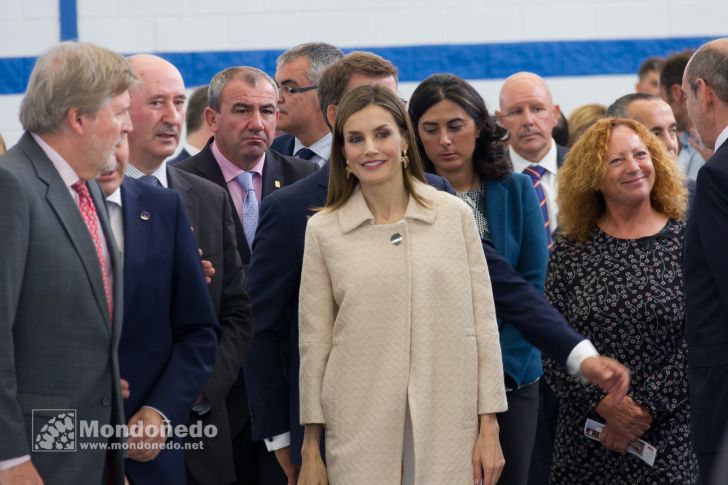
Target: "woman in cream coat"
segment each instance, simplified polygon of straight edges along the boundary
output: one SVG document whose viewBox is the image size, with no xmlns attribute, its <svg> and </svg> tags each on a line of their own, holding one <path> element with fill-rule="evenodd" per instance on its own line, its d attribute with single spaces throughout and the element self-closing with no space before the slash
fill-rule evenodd
<svg viewBox="0 0 728 485">
<path fill-rule="evenodd" d="M 300 290 L 301 422 L 306 426 L 299 484 L 380 484 L 470 484 L 482 478 L 485 484 L 495 484 L 503 465 L 495 413 L 506 410 L 499 340 L 488 273 L 480 241 L 470 209 L 457 198 L 426 185 L 410 122 L 398 98 L 390 90 L 366 85 L 353 90 L 338 106 L 331 161 L 327 206 L 309 220 Z M 327 470 L 320 456 L 320 432 L 325 425 Z"/>
</svg>

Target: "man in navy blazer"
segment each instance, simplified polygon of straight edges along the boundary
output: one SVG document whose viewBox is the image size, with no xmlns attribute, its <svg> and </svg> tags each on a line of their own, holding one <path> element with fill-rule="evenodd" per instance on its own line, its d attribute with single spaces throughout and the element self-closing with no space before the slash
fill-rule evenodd
<svg viewBox="0 0 728 485">
<path fill-rule="evenodd" d="M 277 191 L 263 201 L 246 286 L 252 300 L 256 336 L 245 364 L 245 372 L 249 390 L 254 439 L 286 440 L 289 445 L 276 450 L 276 455 L 291 484 L 296 482 L 304 428 L 299 423 L 299 407 L 298 292 L 302 268 L 305 228 L 313 209 L 325 205 L 328 183 L 328 163 L 322 169 L 291 186 Z M 498 256 L 489 242 L 484 245 L 489 269 L 498 318 L 511 322 L 518 327 L 525 338 L 551 356 L 588 376 L 591 380 L 614 388 L 618 395 L 627 390 L 628 372 L 624 367 L 605 357 L 587 358 L 597 353 L 588 350 L 579 356 L 584 347 L 592 344 L 569 327 L 563 318 L 547 303 L 536 289 L 513 270 L 504 259 Z M 336 107 L 346 92 L 360 85 L 376 83 L 387 86 L 396 91 L 396 68 L 386 60 L 370 53 L 352 53 L 330 67 L 321 79 L 319 95 L 330 125 L 334 120 Z M 448 183 L 439 177 L 428 174 L 428 182 L 439 189 L 453 192 Z M 286 345 L 286 358 L 281 360 L 280 351 Z M 291 364 L 287 370 L 282 363 L 289 359 Z"/>
<path fill-rule="evenodd" d="M 213 368 L 217 346 L 218 325 L 202 274 L 199 255 L 181 197 L 176 192 L 124 177 L 128 159 L 128 146 L 125 138 L 112 157 L 113 169 L 102 174 L 99 181 L 106 196 L 114 236 L 123 255 L 124 269 L 124 316 L 119 351 L 121 377 L 129 383 L 130 395 L 124 402 L 125 417 L 130 427 L 140 422 L 161 426 L 166 420 L 171 428 L 184 423 Z M 161 435 L 155 438 L 129 436 L 129 450 L 125 466 L 127 475 L 135 485 L 185 482 L 184 454 L 181 449 L 160 449 L 168 437 Z M 134 448 L 148 443 L 158 445 L 146 449 Z"/>
<path fill-rule="evenodd" d="M 684 260 L 684 273 L 686 300 L 686 334 L 689 364 L 688 373 L 692 419 L 692 442 L 698 458 L 701 482 L 708 483 L 728 422 L 728 297 L 728 259 L 725 244 L 728 238 L 728 86 L 728 37 L 704 44 L 690 59 L 683 75 L 682 90 L 687 99 L 688 114 L 706 147 L 715 147 L 715 153 L 698 172 L 695 198 L 685 237 Z"/>
</svg>

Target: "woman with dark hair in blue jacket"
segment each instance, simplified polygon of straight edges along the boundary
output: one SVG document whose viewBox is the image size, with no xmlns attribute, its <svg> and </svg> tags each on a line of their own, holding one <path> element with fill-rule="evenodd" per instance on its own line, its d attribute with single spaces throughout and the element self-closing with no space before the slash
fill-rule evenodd
<svg viewBox="0 0 728 485">
<path fill-rule="evenodd" d="M 498 252 L 528 281 L 543 292 L 548 253 L 541 209 L 531 179 L 526 175 L 513 173 L 510 161 L 506 159 L 502 144 L 508 133 L 489 116 L 483 99 L 473 87 L 461 78 L 448 74 L 434 74 L 418 85 L 409 102 L 409 110 L 426 170 L 446 178 L 460 196 L 472 209 L 481 238 L 490 238 Z M 506 463 L 499 484 L 526 484 L 536 427 L 538 408 L 538 381 L 543 372 L 540 352 L 523 338 L 516 328 L 499 320 L 500 337 L 509 411 L 498 415 L 501 443 Z"/>
</svg>

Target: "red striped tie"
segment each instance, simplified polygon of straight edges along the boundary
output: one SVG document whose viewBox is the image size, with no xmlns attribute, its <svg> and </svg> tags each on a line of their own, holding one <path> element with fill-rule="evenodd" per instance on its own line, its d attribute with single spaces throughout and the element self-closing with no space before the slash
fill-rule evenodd
<svg viewBox="0 0 728 485">
<path fill-rule="evenodd" d="M 79 181 L 71 186 L 79 194 L 79 208 L 83 219 L 89 231 L 99 260 L 101 271 L 107 302 L 110 319 L 113 318 L 113 300 L 110 280 L 104 259 L 101 240 L 99 232 L 96 210 L 85 182 Z"/>
</svg>

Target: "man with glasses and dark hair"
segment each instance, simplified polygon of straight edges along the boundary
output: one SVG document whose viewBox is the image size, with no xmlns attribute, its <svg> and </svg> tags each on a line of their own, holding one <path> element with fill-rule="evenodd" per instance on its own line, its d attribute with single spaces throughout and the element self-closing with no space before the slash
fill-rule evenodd
<svg viewBox="0 0 728 485">
<path fill-rule="evenodd" d="M 320 166 L 328 160 L 331 148 L 331 134 L 319 108 L 319 101 L 317 93 L 318 84 L 325 68 L 334 63 L 343 57 L 341 50 L 332 45 L 324 43 L 306 43 L 294 47 L 286 51 L 278 58 L 275 78 L 279 89 L 279 97 L 278 104 L 280 115 L 277 128 L 287 133 L 274 141 L 272 148 L 285 155 L 291 155 L 315 162 Z"/>
</svg>

